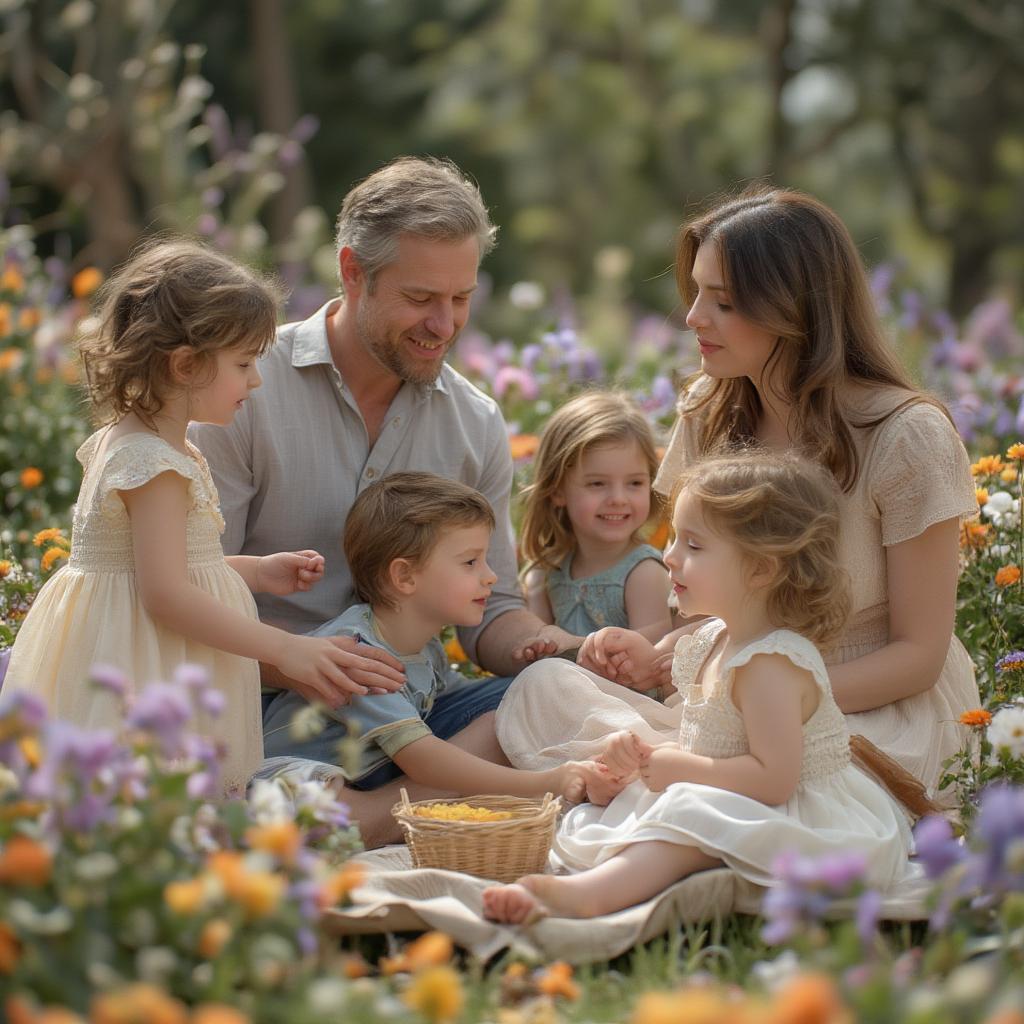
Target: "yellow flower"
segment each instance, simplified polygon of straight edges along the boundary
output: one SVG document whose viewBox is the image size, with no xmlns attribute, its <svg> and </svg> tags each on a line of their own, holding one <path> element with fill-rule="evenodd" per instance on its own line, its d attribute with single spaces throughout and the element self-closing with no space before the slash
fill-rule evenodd
<svg viewBox="0 0 1024 1024">
<path fill-rule="evenodd" d="M 991 713 L 983 709 L 972 709 L 962 713 L 959 718 L 960 723 L 966 726 L 976 727 L 977 726 L 986 726 L 991 722 L 992 718 Z"/>
<path fill-rule="evenodd" d="M 975 489 L 976 499 L 979 505 L 982 506 L 988 502 L 989 496 L 989 491 L 985 488 L 979 487 Z"/>
<path fill-rule="evenodd" d="M 203 908 L 206 898 L 206 888 L 203 878 L 195 878 L 187 880 L 171 881 L 164 887 L 164 901 L 173 913 L 183 916 L 192 916 Z"/>
<path fill-rule="evenodd" d="M 251 848 L 271 853 L 279 860 L 291 864 L 302 847 L 302 834 L 294 821 L 285 820 L 266 825 L 250 827 L 245 834 L 246 840 Z"/>
<path fill-rule="evenodd" d="M 567 962 L 557 961 L 549 966 L 537 979 L 537 988 L 543 994 L 551 996 L 561 996 L 570 1000 L 577 1000 L 580 995 L 580 987 L 573 979 L 573 969 Z"/>
<path fill-rule="evenodd" d="M 417 816 L 438 820 L 485 822 L 511 819 L 512 815 L 511 811 L 498 811 L 474 806 L 464 802 L 454 804 L 434 803 L 415 808 L 413 813 Z"/>
<path fill-rule="evenodd" d="M 1001 481 L 1006 484 L 1010 484 L 1016 481 L 1018 475 L 1018 471 L 1016 467 L 1006 467 L 999 474 Z"/>
<path fill-rule="evenodd" d="M 1002 587 L 1010 586 L 1018 582 L 1021 578 L 1021 569 L 1015 565 L 1009 565 L 1001 567 L 996 573 L 994 579 L 996 585 Z"/>
<path fill-rule="evenodd" d="M 5 578 L 10 572 L 13 564 L 7 560 L 0 560 L 0 579 Z"/>
<path fill-rule="evenodd" d="M 414 972 L 448 963 L 453 953 L 453 943 L 450 937 L 442 932 L 434 931 L 424 934 L 409 944 L 404 952 L 410 970 Z"/>
<path fill-rule="evenodd" d="M 63 548 L 59 547 L 50 547 L 44 554 L 41 560 L 40 565 L 43 572 L 47 572 L 51 570 L 55 562 L 59 560 L 68 558 L 69 552 Z"/>
<path fill-rule="evenodd" d="M 30 767 L 35 768 L 41 763 L 41 751 L 39 742 L 37 737 L 33 735 L 24 735 L 18 739 L 18 746 L 23 756 Z"/>
<path fill-rule="evenodd" d="M 50 879 L 52 872 L 52 855 L 46 847 L 26 835 L 14 834 L 8 841 L 0 854 L 0 884 L 19 885 L 36 888 L 44 886 Z"/>
<path fill-rule="evenodd" d="M 1007 449 L 1006 456 L 1007 459 L 1024 461 L 1024 443 L 1018 442 L 1012 445 Z"/>
<path fill-rule="evenodd" d="M 60 541 L 66 543 L 63 536 L 63 531 L 59 528 L 51 527 L 38 532 L 34 535 L 33 540 L 34 546 L 41 548 L 47 543 Z"/>
<path fill-rule="evenodd" d="M 1005 467 L 1001 457 L 997 455 L 991 455 L 987 456 L 982 456 L 978 461 L 971 465 L 971 471 L 974 476 L 983 476 L 994 475 L 1002 471 Z"/>
<path fill-rule="evenodd" d="M 0 335 L 6 335 L 10 333 L 11 326 L 10 307 L 7 303 L 0 303 Z"/>
<path fill-rule="evenodd" d="M 0 373 L 5 373 L 12 370 L 16 370 L 20 366 L 24 356 L 23 352 L 19 349 L 15 348 L 7 348 L 0 352 Z"/>
<path fill-rule="evenodd" d="M 278 906 L 287 886 L 287 879 L 282 875 L 270 872 L 258 871 L 245 873 L 243 889 L 236 898 L 252 919 L 269 916 Z"/>
<path fill-rule="evenodd" d="M 199 955 L 207 959 L 213 959 L 219 956 L 224 947 L 232 936 L 232 928 L 228 921 L 221 918 L 216 918 L 207 922 L 203 927 L 198 938 L 197 949 Z"/>
<path fill-rule="evenodd" d="M 416 975 L 403 994 L 403 1001 L 411 1008 L 419 1012 L 431 1022 L 448 1021 L 458 1016 L 464 1006 L 464 994 L 461 981 L 457 972 L 449 966 L 439 966 L 429 968 Z"/>
<path fill-rule="evenodd" d="M 205 1003 L 198 1006 L 193 1010 L 189 1024 L 251 1024 L 251 1018 L 246 1014 L 229 1005 L 217 1003 Z"/>
<path fill-rule="evenodd" d="M 135 983 L 119 990 L 102 993 L 93 998 L 90 1008 L 90 1024 L 188 1024 L 188 1011 L 184 1004 L 154 986 L 143 983 Z"/>
<path fill-rule="evenodd" d="M 95 267 L 87 267 L 74 275 L 71 282 L 72 295 L 77 298 L 86 298 L 96 290 L 103 281 L 103 273 Z"/>
<path fill-rule="evenodd" d="M 14 263 L 8 263 L 0 277 L 0 289 L 13 292 L 20 292 L 24 286 L 24 277 L 19 268 Z"/>
<path fill-rule="evenodd" d="M 22 470 L 20 476 L 20 482 L 22 487 L 26 489 L 31 489 L 40 485 L 44 479 L 44 475 L 40 469 L 30 466 Z"/>
</svg>

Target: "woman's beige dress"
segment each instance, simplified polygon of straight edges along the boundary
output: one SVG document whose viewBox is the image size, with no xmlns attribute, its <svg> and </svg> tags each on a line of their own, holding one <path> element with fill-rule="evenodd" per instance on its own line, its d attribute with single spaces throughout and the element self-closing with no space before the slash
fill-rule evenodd
<svg viewBox="0 0 1024 1024">
<path fill-rule="evenodd" d="M 917 536 L 935 523 L 978 513 L 968 454 L 950 421 L 935 406 L 916 402 L 895 412 L 878 426 L 853 432 L 861 461 L 857 483 L 841 499 L 841 552 L 853 586 L 853 615 L 837 649 L 826 659 L 830 663 L 847 662 L 883 647 L 888 639 L 886 548 Z M 569 758 L 594 756 L 607 732 L 630 727 L 647 737 L 669 738 L 678 727 L 678 707 L 665 706 L 564 662 L 545 661 L 523 673 L 509 689 L 497 713 L 498 739 L 514 765 L 525 768 L 547 767 Z M 972 663 L 960 640 L 951 635 L 945 664 L 933 687 L 919 694 L 875 709 L 846 716 L 849 731 L 866 737 L 924 783 L 934 797 L 943 763 L 965 743 L 966 730 L 957 722 L 961 713 L 980 704 Z M 686 396 L 654 486 L 667 495 L 682 468 L 698 457 L 697 421 L 687 416 Z M 866 421 L 890 411 L 906 397 L 902 392 L 863 389 L 857 403 L 857 416 Z"/>
<path fill-rule="evenodd" d="M 110 441 L 99 460 L 95 459 L 104 430 L 89 437 L 76 454 L 86 471 L 74 515 L 70 559 L 42 588 L 18 634 L 4 682 L 4 691 L 25 690 L 41 698 L 54 716 L 86 728 L 119 730 L 124 722 L 121 703 L 112 693 L 89 683 L 90 666 L 98 664 L 117 666 L 140 688 L 152 681 L 170 681 L 175 667 L 186 662 L 204 667 L 227 704 L 216 719 L 199 711 L 194 728 L 224 745 L 223 780 L 225 793 L 241 793 L 263 757 L 258 663 L 191 640 L 155 622 L 143 606 L 136 583 L 129 516 L 118 492 L 138 488 L 163 472 L 172 471 L 188 480 L 191 505 L 186 519 L 188 579 L 222 603 L 254 619 L 258 616 L 252 594 L 240 576 L 226 562 L 219 542 L 223 527 L 216 490 L 203 455 L 190 444 L 188 456 L 154 435 L 133 432 Z"/>
</svg>

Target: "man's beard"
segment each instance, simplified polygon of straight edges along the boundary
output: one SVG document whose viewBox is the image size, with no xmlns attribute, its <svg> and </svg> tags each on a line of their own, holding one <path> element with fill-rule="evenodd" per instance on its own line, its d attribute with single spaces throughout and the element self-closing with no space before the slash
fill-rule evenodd
<svg viewBox="0 0 1024 1024">
<path fill-rule="evenodd" d="M 364 348 L 372 354 L 382 366 L 404 382 L 415 384 L 431 384 L 437 379 L 455 338 L 444 344 L 444 353 L 437 361 L 429 364 L 422 364 L 410 356 L 405 356 L 400 347 L 407 340 L 401 334 L 394 345 L 382 332 L 364 305 L 359 312 L 356 325 L 359 338 Z"/>
</svg>

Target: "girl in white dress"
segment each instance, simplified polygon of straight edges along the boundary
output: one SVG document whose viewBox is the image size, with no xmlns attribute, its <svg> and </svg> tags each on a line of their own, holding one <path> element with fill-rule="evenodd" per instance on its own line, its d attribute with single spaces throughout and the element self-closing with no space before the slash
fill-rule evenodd
<svg viewBox="0 0 1024 1024">
<path fill-rule="evenodd" d="M 54 716 L 87 728 L 121 728 L 123 703 L 113 692 L 89 683 L 92 665 L 114 666 L 140 687 L 155 680 L 169 681 L 183 661 L 205 667 L 224 702 L 218 717 L 200 711 L 197 729 L 224 746 L 223 791 L 240 793 L 263 756 L 258 660 L 268 662 L 310 688 L 336 685 L 363 693 L 342 671 L 366 665 L 395 678 L 379 686 L 400 687 L 401 673 L 343 650 L 333 639 L 295 636 L 259 622 L 251 591 L 285 594 L 310 589 L 323 575 L 323 557 L 313 550 L 224 558 L 219 537 L 223 527 L 216 491 L 204 457 L 185 437 L 189 420 L 227 425 L 260 380 L 254 360 L 274 343 L 277 303 L 272 287 L 229 259 L 190 241 L 164 241 L 140 251 L 106 283 L 99 313 L 82 334 L 80 347 L 94 410 L 102 426 L 76 453 L 86 470 L 74 515 L 70 560 L 43 586 L 17 636 L 3 687 L 40 696 Z"/>
<path fill-rule="evenodd" d="M 810 856 L 858 851 L 868 859 L 870 883 L 884 890 L 909 876 L 910 834 L 904 816 L 885 791 L 851 764 L 846 723 L 832 696 L 819 645 L 828 645 L 840 635 L 850 607 L 849 581 L 840 564 L 838 494 L 829 474 L 806 460 L 762 453 L 719 456 L 694 464 L 679 481 L 673 519 L 675 538 L 665 557 L 682 614 L 712 616 L 695 634 L 681 636 L 674 651 L 673 680 L 683 703 L 677 742 L 651 744 L 629 730 L 609 735 L 588 786 L 590 801 L 569 812 L 554 843 L 555 859 L 569 875 L 534 875 L 484 891 L 484 913 L 495 920 L 520 924 L 539 913 L 589 917 L 610 913 L 648 899 L 690 873 L 725 864 L 757 885 L 771 884 L 773 862 L 786 850 Z"/>
</svg>

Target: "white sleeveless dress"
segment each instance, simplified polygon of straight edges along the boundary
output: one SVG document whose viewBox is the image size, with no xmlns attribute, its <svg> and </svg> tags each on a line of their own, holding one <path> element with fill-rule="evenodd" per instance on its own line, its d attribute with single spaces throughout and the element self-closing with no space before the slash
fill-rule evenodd
<svg viewBox="0 0 1024 1024">
<path fill-rule="evenodd" d="M 630 785 L 605 808 L 583 803 L 566 814 L 552 853 L 557 865 L 574 872 L 596 866 L 633 844 L 660 840 L 694 847 L 719 859 L 749 881 L 765 887 L 773 881 L 773 863 L 786 850 L 809 856 L 856 852 L 864 854 L 869 865 L 869 883 L 885 890 L 915 876 L 908 859 L 912 839 L 903 813 L 883 789 L 851 764 L 846 720 L 833 700 L 821 655 L 810 641 L 788 630 L 777 630 L 745 647 L 723 665 L 713 691 L 705 698 L 701 683 L 702 670 L 725 624 L 714 619 L 692 635 L 679 639 L 673 664 L 673 680 L 681 699 L 678 739 L 682 749 L 704 756 L 726 758 L 750 753 L 742 717 L 730 695 L 736 669 L 758 654 L 781 654 L 813 676 L 820 694 L 819 706 L 804 725 L 802 766 L 798 787 L 787 803 L 773 807 L 737 793 L 702 784 L 674 783 L 661 793 L 651 793 L 640 780 Z"/>
</svg>

